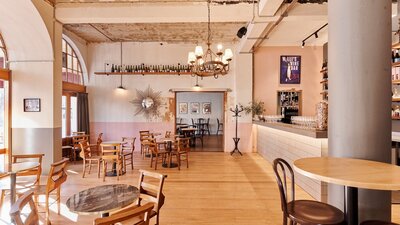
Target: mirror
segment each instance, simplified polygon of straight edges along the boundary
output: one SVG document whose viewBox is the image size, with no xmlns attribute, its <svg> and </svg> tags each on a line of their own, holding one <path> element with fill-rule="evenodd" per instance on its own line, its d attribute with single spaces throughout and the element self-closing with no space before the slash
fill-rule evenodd
<svg viewBox="0 0 400 225">
<path fill-rule="evenodd" d="M 150 109 L 154 104 L 154 100 L 152 98 L 148 97 L 147 97 L 143 99 L 142 102 L 142 107 L 145 109 Z"/>
</svg>

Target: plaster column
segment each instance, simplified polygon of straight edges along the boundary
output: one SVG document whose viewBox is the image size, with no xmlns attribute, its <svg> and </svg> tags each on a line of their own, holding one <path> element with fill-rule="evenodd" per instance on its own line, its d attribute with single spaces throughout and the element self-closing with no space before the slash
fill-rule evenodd
<svg viewBox="0 0 400 225">
<path fill-rule="evenodd" d="M 329 2 L 328 9 L 329 31 L 328 55 L 329 83 L 329 155 L 336 157 L 345 157 L 366 159 L 390 163 L 391 149 L 391 63 L 390 59 L 391 49 L 391 0 L 335 0 Z M 359 189 L 359 214 L 360 222 L 366 219 L 382 219 L 390 222 L 391 211 L 390 192 L 366 190 Z M 330 185 L 328 189 L 328 202 L 341 208 L 343 204 L 343 187 L 339 187 Z"/>
</svg>

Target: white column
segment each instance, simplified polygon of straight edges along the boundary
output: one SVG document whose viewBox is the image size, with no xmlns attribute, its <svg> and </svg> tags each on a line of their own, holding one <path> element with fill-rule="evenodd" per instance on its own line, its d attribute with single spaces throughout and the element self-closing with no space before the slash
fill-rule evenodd
<svg viewBox="0 0 400 225">
<path fill-rule="evenodd" d="M 329 26 L 328 60 L 329 78 L 329 156 L 359 158 L 386 162 L 390 162 L 391 140 L 391 62 L 390 58 L 391 52 L 391 0 L 335 0 L 329 2 L 328 10 Z M 390 192 L 359 190 L 359 213 L 360 221 L 371 218 L 390 221 Z M 329 195 L 328 199 L 331 204 L 341 207 L 343 203 L 343 188 L 334 187 L 330 186 L 328 190 Z"/>
</svg>

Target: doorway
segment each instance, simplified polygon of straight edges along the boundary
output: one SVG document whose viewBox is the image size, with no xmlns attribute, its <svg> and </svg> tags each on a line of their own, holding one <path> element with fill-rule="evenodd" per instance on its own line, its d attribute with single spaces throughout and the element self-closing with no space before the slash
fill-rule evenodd
<svg viewBox="0 0 400 225">
<path fill-rule="evenodd" d="M 211 92 L 189 91 L 187 92 L 176 92 L 176 118 L 175 120 L 176 130 L 179 134 L 192 137 L 191 151 L 217 152 L 224 152 L 224 136 L 225 104 L 225 92 Z"/>
</svg>

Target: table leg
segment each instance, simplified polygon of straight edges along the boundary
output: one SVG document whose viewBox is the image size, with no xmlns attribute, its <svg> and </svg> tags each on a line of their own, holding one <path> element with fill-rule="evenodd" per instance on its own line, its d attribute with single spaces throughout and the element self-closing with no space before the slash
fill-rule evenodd
<svg viewBox="0 0 400 225">
<path fill-rule="evenodd" d="M 346 192 L 347 197 L 346 204 L 346 208 L 347 212 L 345 212 L 346 214 L 346 220 L 348 225 L 358 225 L 358 188 L 352 187 L 347 187 L 347 194 Z"/>
<path fill-rule="evenodd" d="M 395 165 L 400 165 L 398 158 L 399 158 L 399 142 L 395 142 Z"/>
<path fill-rule="evenodd" d="M 11 199 L 10 201 L 11 205 L 15 203 L 16 199 L 16 173 L 12 172 L 11 174 L 10 172 L 10 185 Z"/>
</svg>

